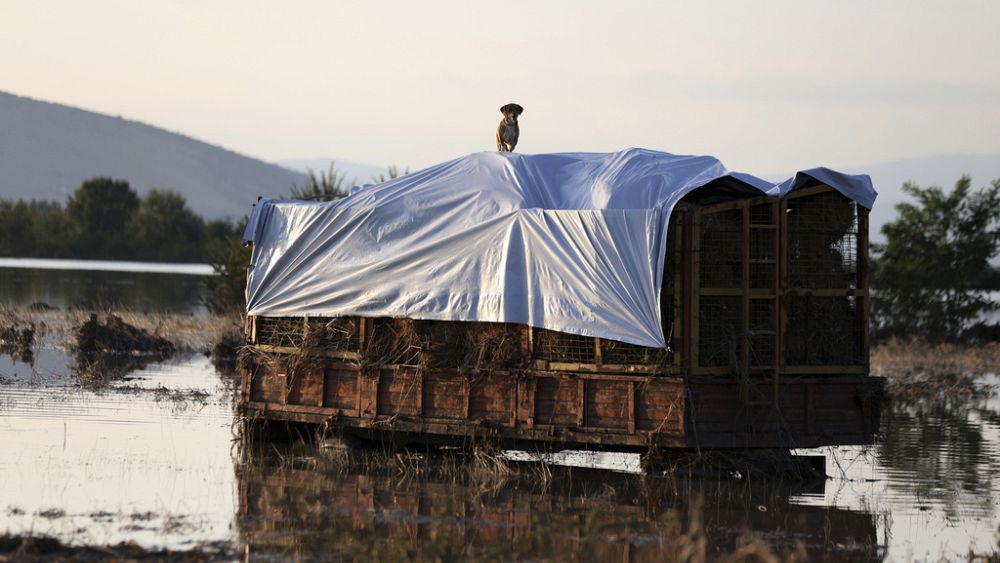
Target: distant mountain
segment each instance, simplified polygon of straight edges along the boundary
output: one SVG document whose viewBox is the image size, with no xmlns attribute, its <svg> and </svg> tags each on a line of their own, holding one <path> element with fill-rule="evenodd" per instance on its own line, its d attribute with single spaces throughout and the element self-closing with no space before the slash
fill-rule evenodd
<svg viewBox="0 0 1000 563">
<path fill-rule="evenodd" d="M 61 202 L 87 178 L 107 176 L 128 181 L 140 195 L 152 188 L 167 188 L 182 194 L 196 213 L 207 218 L 238 217 L 248 213 L 259 196 L 287 195 L 291 186 L 306 181 L 303 174 L 146 124 L 53 103 L 43 102 L 0 92 L 0 198 L 55 200 Z"/>
</svg>

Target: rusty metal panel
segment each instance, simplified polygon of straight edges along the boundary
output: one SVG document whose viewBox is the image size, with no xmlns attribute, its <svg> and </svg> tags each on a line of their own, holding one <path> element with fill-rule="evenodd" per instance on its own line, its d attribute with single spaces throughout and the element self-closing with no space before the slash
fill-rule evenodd
<svg viewBox="0 0 1000 563">
<path fill-rule="evenodd" d="M 253 378 L 251 383 L 250 392 L 251 401 L 284 404 L 287 388 L 285 374 L 279 374 L 274 371 L 261 365 L 261 369 L 254 370 Z"/>
<path fill-rule="evenodd" d="M 378 399 L 376 411 L 378 415 L 395 416 L 393 415 L 414 416 L 420 416 L 420 402 L 419 395 L 421 394 L 419 374 L 417 368 L 399 368 L 395 369 L 382 369 L 379 374 L 377 395 Z"/>
<path fill-rule="evenodd" d="M 535 401 L 535 424 L 565 426 L 576 426 L 578 422 L 578 407 L 581 397 L 579 396 L 580 390 L 575 378 L 563 378 L 541 377 L 537 379 Z"/>
<path fill-rule="evenodd" d="M 507 373 L 501 375 L 480 375 L 472 379 L 470 389 L 469 412 L 469 418 L 473 420 L 483 420 L 512 425 L 516 415 L 515 409 L 516 397 L 516 383 Z"/>
<path fill-rule="evenodd" d="M 297 405 L 322 406 L 324 393 L 324 379 L 322 371 L 316 371 L 296 374 L 290 377 L 288 382 L 289 386 L 287 398 L 287 403 Z"/>
<path fill-rule="evenodd" d="M 324 370 L 324 383 L 323 406 L 338 409 L 350 416 L 358 416 L 358 394 L 360 369 L 356 367 L 332 367 Z"/>
<path fill-rule="evenodd" d="M 428 371 L 424 378 L 423 395 L 423 408 L 424 416 L 433 419 L 454 419 L 459 420 L 465 418 L 465 407 L 466 377 L 456 372 L 448 372 L 441 370 Z"/>
<path fill-rule="evenodd" d="M 635 386 L 635 424 L 637 430 L 671 433 L 678 432 L 683 432 L 685 407 L 684 400 L 684 384 L 677 380 L 667 381 L 658 381 L 654 379 Z"/>
<path fill-rule="evenodd" d="M 630 402 L 628 396 L 630 388 L 630 383 L 625 381 L 614 382 L 610 381 L 592 380 L 586 382 L 584 406 L 586 426 L 592 428 L 602 428 L 623 430 L 628 431 L 631 412 L 629 410 Z"/>
</svg>

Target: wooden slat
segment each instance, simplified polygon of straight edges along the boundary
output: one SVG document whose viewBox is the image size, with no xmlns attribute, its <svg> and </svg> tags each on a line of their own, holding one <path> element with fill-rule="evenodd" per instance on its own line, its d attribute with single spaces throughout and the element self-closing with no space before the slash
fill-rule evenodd
<svg viewBox="0 0 1000 563">
<path fill-rule="evenodd" d="M 629 433 L 635 433 L 636 429 L 635 402 L 635 382 L 628 382 L 627 399 L 628 422 L 627 429 Z"/>
<path fill-rule="evenodd" d="M 700 281 L 700 270 L 701 210 L 696 210 L 692 213 L 691 244 L 689 286 L 688 316 L 689 322 L 688 340 L 690 364 L 690 369 L 694 371 L 699 365 L 699 337 Z"/>
<path fill-rule="evenodd" d="M 857 255 L 859 274 L 858 286 L 860 295 L 857 304 L 860 310 L 860 340 L 861 352 L 866 370 L 870 367 L 870 344 L 869 339 L 870 317 L 869 277 L 870 273 L 869 264 L 869 210 L 858 204 L 855 204 L 858 211 L 858 244 Z"/>
<path fill-rule="evenodd" d="M 327 358 L 356 361 L 360 359 L 360 355 L 356 352 L 328 350 L 309 351 L 310 355 Z M 297 355 L 302 353 L 301 348 L 269 345 L 257 345 L 256 347 L 260 352 L 293 355 Z"/>
<path fill-rule="evenodd" d="M 744 200 L 742 210 L 742 244 L 741 257 L 742 263 L 741 267 L 742 279 L 741 289 L 742 293 L 741 305 L 742 315 L 741 332 L 739 336 L 741 342 L 740 351 L 740 371 L 745 373 L 748 369 L 749 363 L 749 348 L 746 337 L 749 333 L 749 303 L 750 269 L 749 259 L 750 255 L 750 224 L 749 207 Z"/>
</svg>

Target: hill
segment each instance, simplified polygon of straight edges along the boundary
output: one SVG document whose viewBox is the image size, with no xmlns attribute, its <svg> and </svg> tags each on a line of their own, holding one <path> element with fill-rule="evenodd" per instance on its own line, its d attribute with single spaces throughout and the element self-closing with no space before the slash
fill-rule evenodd
<svg viewBox="0 0 1000 563">
<path fill-rule="evenodd" d="M 317 174 L 328 171 L 330 164 L 334 163 L 336 171 L 344 175 L 347 185 L 364 184 L 372 182 L 374 178 L 387 173 L 387 167 L 383 167 L 332 158 L 313 158 L 311 159 L 296 159 L 279 161 L 278 164 L 287 168 L 304 173 L 310 170 Z"/>
<path fill-rule="evenodd" d="M 274 196 L 287 194 L 291 185 L 304 183 L 305 177 L 301 173 L 246 156 L 150 125 L 53 103 L 44 102 L 0 92 L 0 197 L 8 199 L 35 199 L 65 202 L 67 197 L 83 180 L 98 176 L 108 176 L 125 180 L 141 195 L 151 188 L 168 188 L 182 194 L 195 212 L 206 218 L 238 217 L 248 213 L 258 196 Z"/>
</svg>

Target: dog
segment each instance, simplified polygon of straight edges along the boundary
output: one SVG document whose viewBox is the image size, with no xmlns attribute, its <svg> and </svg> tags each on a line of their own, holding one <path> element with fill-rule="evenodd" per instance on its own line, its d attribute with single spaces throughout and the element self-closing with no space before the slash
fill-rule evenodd
<svg viewBox="0 0 1000 563">
<path fill-rule="evenodd" d="M 523 108 L 519 105 L 515 103 L 508 103 L 500 108 L 503 117 L 497 129 L 496 134 L 497 150 L 501 152 L 513 152 L 519 137 L 519 131 L 518 118 L 523 112 Z"/>
</svg>

